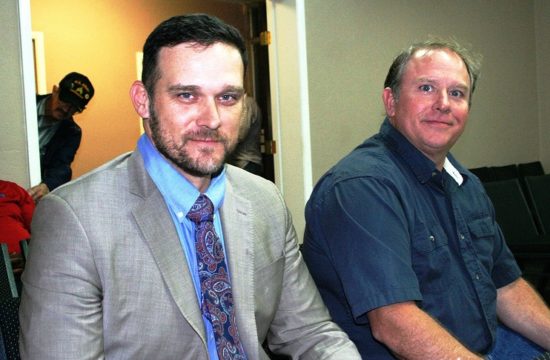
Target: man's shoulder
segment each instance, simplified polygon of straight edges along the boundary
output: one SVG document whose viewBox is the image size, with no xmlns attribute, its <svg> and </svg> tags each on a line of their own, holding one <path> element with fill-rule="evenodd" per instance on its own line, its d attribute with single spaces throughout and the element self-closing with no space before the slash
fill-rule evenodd
<svg viewBox="0 0 550 360">
<path fill-rule="evenodd" d="M 396 154 L 392 152 L 380 138 L 374 136 L 361 144 L 343 158 L 321 177 L 315 186 L 307 205 L 309 208 L 319 206 L 329 198 L 335 197 L 335 192 L 340 192 L 340 196 L 344 193 L 359 195 L 359 189 L 362 193 L 368 189 L 379 189 L 381 185 L 395 190 L 402 188 L 410 177 L 410 170 L 402 162 Z"/>
<path fill-rule="evenodd" d="M 322 177 L 323 181 L 329 179 L 332 184 L 354 179 L 363 178 L 382 178 L 390 176 L 395 173 L 398 166 L 395 157 L 380 139 L 373 137 L 365 141 L 354 149 L 340 160 Z"/>
<path fill-rule="evenodd" d="M 129 183 L 136 177 L 129 174 L 130 162 L 134 153 L 128 152 L 119 156 L 71 181 L 54 190 L 55 193 L 61 196 L 79 196 L 80 193 L 94 193 L 103 189 L 110 189 L 115 192 L 120 190 L 121 184 Z"/>
<path fill-rule="evenodd" d="M 60 123 L 60 130 L 62 129 L 67 132 L 70 132 L 74 134 L 81 134 L 82 132 L 81 127 L 75 122 L 73 117 L 70 117 L 70 118 L 62 120 Z"/>
<path fill-rule="evenodd" d="M 259 176 L 255 175 L 235 166 L 227 165 L 226 174 L 226 184 L 225 199 L 223 207 L 227 214 L 228 209 L 236 210 L 240 208 L 255 214 L 256 224 L 262 224 L 273 229 L 284 220 L 288 218 L 288 214 L 285 201 L 281 193 L 274 183 Z M 284 230 L 284 225 L 279 230 Z M 257 219 L 265 219 L 260 221 Z"/>
<path fill-rule="evenodd" d="M 284 202 L 282 194 L 274 183 L 266 179 L 242 169 L 231 165 L 227 165 L 226 174 L 227 185 L 226 190 L 226 196 L 234 196 L 244 201 L 248 202 L 254 207 L 263 207 L 265 206 L 274 208 L 284 207 Z"/>
<path fill-rule="evenodd" d="M 266 179 L 235 166 L 227 164 L 226 167 L 226 176 L 228 184 L 238 193 L 252 193 L 256 194 L 265 192 L 270 193 L 277 193 L 278 191 L 274 183 Z"/>
</svg>

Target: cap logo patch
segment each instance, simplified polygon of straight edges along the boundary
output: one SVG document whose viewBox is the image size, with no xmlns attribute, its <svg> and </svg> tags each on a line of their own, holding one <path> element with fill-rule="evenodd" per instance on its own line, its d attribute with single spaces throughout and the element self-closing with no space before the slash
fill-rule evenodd
<svg viewBox="0 0 550 360">
<path fill-rule="evenodd" d="M 89 93 L 90 91 L 87 85 L 78 80 L 76 80 L 71 83 L 71 87 L 70 91 L 72 92 L 80 98 L 89 99 Z"/>
</svg>

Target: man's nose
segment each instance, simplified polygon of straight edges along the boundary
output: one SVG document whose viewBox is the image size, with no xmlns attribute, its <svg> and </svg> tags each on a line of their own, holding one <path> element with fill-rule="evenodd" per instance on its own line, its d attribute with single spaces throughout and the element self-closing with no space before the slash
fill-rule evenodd
<svg viewBox="0 0 550 360">
<path fill-rule="evenodd" d="M 197 121 L 197 125 L 207 127 L 211 129 L 216 129 L 220 126 L 221 122 L 220 118 L 219 109 L 215 99 L 205 99 L 200 106 L 200 112 Z"/>
<path fill-rule="evenodd" d="M 436 110 L 440 111 L 441 112 L 446 113 L 450 112 L 450 105 L 449 96 L 447 92 L 446 91 L 442 91 L 438 93 L 438 96 L 435 104 Z"/>
</svg>

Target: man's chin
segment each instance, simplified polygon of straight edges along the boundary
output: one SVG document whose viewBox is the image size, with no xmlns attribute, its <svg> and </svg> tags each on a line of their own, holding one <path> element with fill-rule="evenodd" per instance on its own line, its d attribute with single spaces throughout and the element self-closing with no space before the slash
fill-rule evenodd
<svg viewBox="0 0 550 360">
<path fill-rule="evenodd" d="M 58 112 L 54 112 L 52 115 L 52 118 L 57 121 L 60 121 L 69 118 L 69 116 L 65 113 Z"/>
<path fill-rule="evenodd" d="M 224 165 L 223 162 L 221 165 L 217 166 L 187 166 L 181 169 L 184 171 L 184 172 L 196 177 L 214 177 L 220 174 L 223 169 Z"/>
<path fill-rule="evenodd" d="M 223 170 L 225 162 L 225 157 L 218 159 L 196 159 L 191 163 L 180 164 L 180 168 L 185 172 L 193 176 L 206 177 L 215 177 Z"/>
</svg>

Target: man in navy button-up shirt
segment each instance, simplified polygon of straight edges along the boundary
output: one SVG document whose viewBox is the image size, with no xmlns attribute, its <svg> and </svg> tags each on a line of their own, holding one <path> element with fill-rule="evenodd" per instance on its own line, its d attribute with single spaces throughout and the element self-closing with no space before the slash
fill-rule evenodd
<svg viewBox="0 0 550 360">
<path fill-rule="evenodd" d="M 322 177 L 306 207 L 307 227 L 302 251 L 309 268 L 334 319 L 356 344 L 365 359 L 392 359 L 396 357 L 410 359 L 477 359 L 483 354 L 496 355 L 494 345 L 502 343 L 499 321 L 537 344 L 525 340 L 534 355 L 550 347 L 550 311 L 535 291 L 525 282 L 496 222 L 493 207 L 479 180 L 453 158 L 449 151 L 464 130 L 479 69 L 479 63 L 456 43 L 428 42 L 413 46 L 396 58 L 387 76 L 383 96 L 387 117 L 378 134 L 365 141 Z"/>
</svg>

